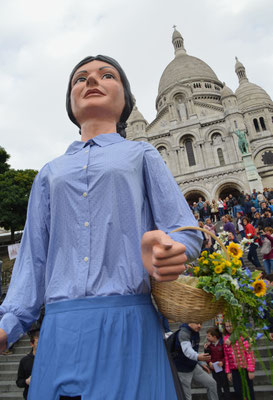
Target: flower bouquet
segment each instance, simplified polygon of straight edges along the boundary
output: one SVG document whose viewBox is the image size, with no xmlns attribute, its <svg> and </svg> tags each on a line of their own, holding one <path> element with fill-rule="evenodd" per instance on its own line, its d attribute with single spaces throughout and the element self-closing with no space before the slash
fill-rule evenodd
<svg viewBox="0 0 273 400">
<path fill-rule="evenodd" d="M 152 293 L 161 312 L 168 318 L 174 321 L 185 322 L 202 322 L 211 319 L 220 313 L 225 314 L 225 318 L 233 324 L 233 337 L 251 337 L 252 341 L 256 341 L 257 334 L 265 331 L 267 327 L 264 318 L 267 307 L 265 297 L 267 289 L 265 281 L 260 278 L 261 272 L 256 270 L 252 272 L 247 268 L 243 270 L 240 258 L 244 255 L 240 244 L 231 242 L 226 248 L 220 240 L 210 232 L 198 227 L 183 227 L 175 231 L 191 229 L 204 231 L 214 237 L 220 249 L 211 254 L 204 250 L 189 271 L 196 280 L 188 284 L 186 276 L 175 281 L 160 283 L 152 279 Z"/>
</svg>

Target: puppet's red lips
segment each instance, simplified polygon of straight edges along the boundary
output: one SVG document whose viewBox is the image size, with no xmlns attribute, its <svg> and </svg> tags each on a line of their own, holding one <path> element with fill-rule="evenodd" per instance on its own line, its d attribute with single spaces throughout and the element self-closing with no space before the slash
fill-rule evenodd
<svg viewBox="0 0 273 400">
<path fill-rule="evenodd" d="M 89 96 L 96 95 L 100 95 L 104 96 L 104 92 L 103 94 L 100 90 L 96 89 L 91 89 L 93 90 L 89 90 L 85 93 L 84 98 L 88 97 Z"/>
</svg>

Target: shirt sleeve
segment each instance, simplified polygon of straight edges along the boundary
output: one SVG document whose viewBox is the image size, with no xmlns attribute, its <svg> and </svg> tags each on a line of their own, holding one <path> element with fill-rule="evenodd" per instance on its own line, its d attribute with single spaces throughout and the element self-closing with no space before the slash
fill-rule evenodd
<svg viewBox="0 0 273 400">
<path fill-rule="evenodd" d="M 197 222 L 192 213 L 178 185 L 157 150 L 150 144 L 143 142 L 144 150 L 144 176 L 146 188 L 156 228 L 169 234 L 172 239 L 185 245 L 188 259 L 193 259 L 198 257 L 200 253 L 203 239 L 200 231 L 190 230 L 180 232 L 170 233 L 174 229 L 185 226 L 197 226 Z"/>
<path fill-rule="evenodd" d="M 190 340 L 190 333 L 185 331 L 183 329 L 179 331 L 178 338 L 183 352 L 186 357 L 194 361 L 198 361 L 198 354 L 192 347 Z"/>
<path fill-rule="evenodd" d="M 26 223 L 18 255 L 13 270 L 10 285 L 5 299 L 0 308 L 0 328 L 4 330 L 8 337 L 8 347 L 18 340 L 30 327 L 34 321 L 38 319 L 44 299 L 45 285 L 45 270 L 47 255 L 49 236 L 49 197 L 44 170 L 42 170 L 36 177 L 33 184 L 29 200 Z"/>
</svg>

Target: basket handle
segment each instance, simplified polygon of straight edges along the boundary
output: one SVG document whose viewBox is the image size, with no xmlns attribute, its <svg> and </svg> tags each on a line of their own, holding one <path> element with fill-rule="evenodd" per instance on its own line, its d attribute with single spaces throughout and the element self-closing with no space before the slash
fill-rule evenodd
<svg viewBox="0 0 273 400">
<path fill-rule="evenodd" d="M 220 245 L 225 255 L 227 260 L 230 261 L 230 256 L 226 248 L 216 235 L 206 229 L 198 227 L 192 226 L 184 226 L 186 227 L 181 227 L 174 230 L 169 233 L 174 233 L 179 231 L 190 230 L 198 230 L 208 234 Z"/>
</svg>

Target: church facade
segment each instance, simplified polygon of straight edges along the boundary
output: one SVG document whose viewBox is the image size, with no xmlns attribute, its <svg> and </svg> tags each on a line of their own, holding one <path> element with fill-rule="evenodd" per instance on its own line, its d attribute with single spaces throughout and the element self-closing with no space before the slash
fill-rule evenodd
<svg viewBox="0 0 273 400">
<path fill-rule="evenodd" d="M 240 191 L 251 192 L 251 187 L 239 147 L 236 131 L 244 132 L 247 139 L 249 156 L 255 166 L 264 187 L 273 187 L 273 103 L 269 95 L 259 86 L 249 82 L 243 64 L 236 59 L 235 71 L 238 77 L 239 85 L 235 93 L 222 82 L 218 78 L 212 69 L 203 61 L 187 54 L 181 34 L 175 29 L 173 33 L 172 41 L 175 53 L 174 59 L 167 65 L 160 79 L 156 101 L 157 117 L 149 124 L 135 106 L 128 120 L 127 135 L 128 139 L 148 141 L 158 150 L 172 173 L 185 196 L 189 202 L 196 201 L 200 196 L 208 200 L 222 198 L 231 193 L 235 195 Z"/>
</svg>

